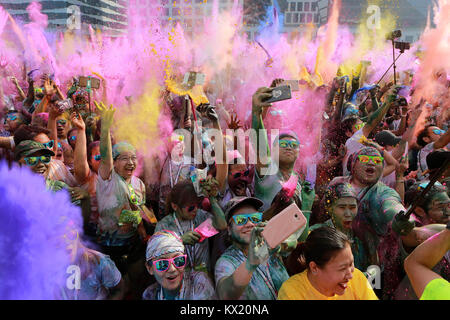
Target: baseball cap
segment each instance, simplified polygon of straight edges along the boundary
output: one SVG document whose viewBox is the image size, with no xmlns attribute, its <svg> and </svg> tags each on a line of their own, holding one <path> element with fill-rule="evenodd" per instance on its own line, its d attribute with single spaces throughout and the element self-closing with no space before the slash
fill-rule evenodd
<svg viewBox="0 0 450 320">
<path fill-rule="evenodd" d="M 230 213 L 239 207 L 245 204 L 249 204 L 254 206 L 257 210 L 258 209 L 262 207 L 264 203 L 260 200 L 254 197 L 250 197 L 240 196 L 239 197 L 235 197 L 229 200 L 225 206 L 224 209 L 224 214 L 227 221 L 231 218 L 231 214 Z"/>
<path fill-rule="evenodd" d="M 16 146 L 14 151 L 15 159 L 18 160 L 23 156 L 26 157 L 31 155 L 37 152 L 42 151 L 47 155 L 54 156 L 55 154 L 53 151 L 47 148 L 41 143 L 35 141 L 29 140 L 25 140 L 23 141 L 22 141 Z"/>
<path fill-rule="evenodd" d="M 402 139 L 394 135 L 391 131 L 387 130 L 383 130 L 379 132 L 374 136 L 374 139 L 377 143 L 383 147 L 388 146 L 394 146 L 398 144 L 401 140 Z"/>
</svg>

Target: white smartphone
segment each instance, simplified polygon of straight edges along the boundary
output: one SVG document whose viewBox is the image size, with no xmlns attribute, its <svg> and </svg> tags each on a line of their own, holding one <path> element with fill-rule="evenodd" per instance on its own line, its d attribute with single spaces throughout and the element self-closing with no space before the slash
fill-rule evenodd
<svg viewBox="0 0 450 320">
<path fill-rule="evenodd" d="M 264 238 L 269 246 L 269 247 L 274 248 L 276 247 L 284 241 L 291 235 L 301 229 L 306 227 L 307 220 L 301 211 L 294 202 L 286 208 L 271 219 L 269 221 L 265 227 L 261 234 Z"/>
</svg>

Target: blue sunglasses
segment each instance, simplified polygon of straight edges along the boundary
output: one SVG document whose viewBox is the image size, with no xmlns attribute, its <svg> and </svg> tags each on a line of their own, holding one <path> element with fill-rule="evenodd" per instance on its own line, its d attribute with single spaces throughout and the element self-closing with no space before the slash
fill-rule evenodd
<svg viewBox="0 0 450 320">
<path fill-rule="evenodd" d="M 54 140 L 50 140 L 49 142 L 45 143 L 42 144 L 48 149 L 53 149 L 54 145 Z"/>
<path fill-rule="evenodd" d="M 432 130 L 433 132 L 434 133 L 438 135 L 444 134 L 446 131 L 441 129 L 434 129 Z"/>
<path fill-rule="evenodd" d="M 94 158 L 94 160 L 99 161 L 101 160 L 101 155 L 99 154 L 100 155 L 95 155 Z"/>
<path fill-rule="evenodd" d="M 69 139 L 71 141 L 75 141 L 76 140 L 76 136 L 70 136 Z"/>
</svg>

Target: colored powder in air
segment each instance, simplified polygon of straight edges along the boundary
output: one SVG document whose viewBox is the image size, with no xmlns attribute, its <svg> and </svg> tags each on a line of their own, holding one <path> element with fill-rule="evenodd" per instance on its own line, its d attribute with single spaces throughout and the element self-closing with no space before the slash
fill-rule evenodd
<svg viewBox="0 0 450 320">
<path fill-rule="evenodd" d="M 82 218 L 80 209 L 71 204 L 68 193 L 64 191 L 54 193 L 46 190 L 45 182 L 42 177 L 33 173 L 26 167 L 13 166 L 10 170 L 3 161 L 0 165 L 0 194 L 0 210 L 2 217 L 2 222 L 0 226 L 0 293 L 0 299 L 46 299 L 55 299 L 55 292 L 61 287 L 66 285 L 66 281 L 70 275 L 65 272 L 70 263 L 70 257 L 66 250 L 64 239 L 69 221 L 76 230 L 81 230 Z"/>
</svg>

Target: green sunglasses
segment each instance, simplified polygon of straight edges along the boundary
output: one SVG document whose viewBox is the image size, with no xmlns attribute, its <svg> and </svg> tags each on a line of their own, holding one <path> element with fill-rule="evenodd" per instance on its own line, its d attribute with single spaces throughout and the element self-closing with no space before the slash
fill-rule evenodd
<svg viewBox="0 0 450 320">
<path fill-rule="evenodd" d="M 46 164 L 50 163 L 51 159 L 51 156 L 47 156 L 41 156 L 25 157 L 24 159 L 25 163 L 29 166 L 34 166 L 38 164 L 38 162 L 42 162 L 42 163 Z"/>
<path fill-rule="evenodd" d="M 287 148 L 289 146 L 290 148 L 294 149 L 298 148 L 299 144 L 299 142 L 295 141 L 281 139 L 280 141 L 279 139 L 279 146 L 282 148 Z"/>
<path fill-rule="evenodd" d="M 262 221 L 262 213 L 260 212 L 254 212 L 256 213 L 244 214 L 239 214 L 235 215 L 232 217 L 234 220 L 235 224 L 241 226 L 247 224 L 248 220 L 249 220 L 253 223 L 258 223 Z"/>
</svg>

